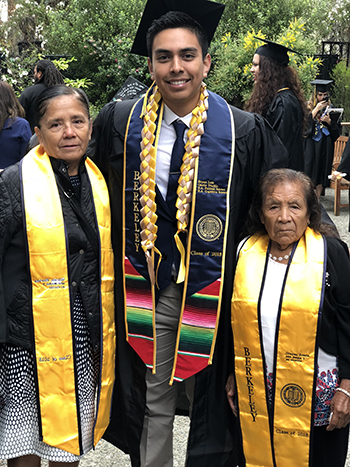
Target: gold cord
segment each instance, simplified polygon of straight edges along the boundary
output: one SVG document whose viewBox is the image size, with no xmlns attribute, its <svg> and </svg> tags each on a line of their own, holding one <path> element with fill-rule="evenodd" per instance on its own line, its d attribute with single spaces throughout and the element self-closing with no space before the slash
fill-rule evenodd
<svg viewBox="0 0 350 467">
<path fill-rule="evenodd" d="M 141 215 L 142 219 L 140 223 L 141 229 L 141 245 L 145 253 L 151 285 L 156 283 L 152 250 L 161 255 L 155 246 L 158 228 L 156 224 L 158 217 L 156 213 L 155 190 L 156 150 L 154 145 L 158 107 L 161 95 L 156 85 L 153 92 L 149 97 L 144 117 L 144 126 L 141 133 L 140 174 L 140 190 Z M 184 248 L 178 236 L 179 232 L 186 232 L 189 221 L 190 204 L 192 200 L 193 180 L 196 161 L 199 154 L 199 148 L 204 129 L 203 125 L 207 118 L 208 102 L 208 92 L 204 83 L 202 82 L 199 101 L 192 113 L 190 128 L 187 133 L 188 140 L 185 146 L 185 150 L 177 192 L 178 197 L 176 203 L 177 232 L 175 236 L 175 240 L 181 255 L 181 261 L 178 282 L 184 281 Z"/>
</svg>

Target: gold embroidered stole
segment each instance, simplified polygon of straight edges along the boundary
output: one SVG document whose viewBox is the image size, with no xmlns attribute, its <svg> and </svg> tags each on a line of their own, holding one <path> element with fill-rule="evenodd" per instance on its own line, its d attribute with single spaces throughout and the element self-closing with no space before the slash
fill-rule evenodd
<svg viewBox="0 0 350 467">
<path fill-rule="evenodd" d="M 73 343 L 67 257 L 67 248 L 61 203 L 55 178 L 49 158 L 38 146 L 28 153 L 23 160 L 21 170 L 26 233 L 28 245 L 29 263 L 32 285 L 32 306 L 36 365 L 37 371 L 42 432 L 43 442 L 70 452 L 76 455 L 80 455 L 77 403 L 77 392 L 75 376 Z M 101 281 L 101 333 L 100 380 L 94 431 L 94 445 L 101 438 L 109 422 L 111 398 L 114 380 L 115 344 L 114 311 L 114 282 L 113 255 L 110 234 L 111 224 L 108 191 L 102 175 L 92 161 L 87 158 L 86 166 L 93 192 L 101 249 L 100 267 Z"/>
<path fill-rule="evenodd" d="M 319 312 L 323 295 L 323 281 L 326 262 L 324 255 L 324 238 L 307 228 L 304 236 L 300 239 L 289 266 L 282 291 L 277 291 L 283 298 L 277 321 L 277 327 L 275 349 L 274 395 L 273 408 L 270 415 L 267 406 L 267 395 L 261 332 L 260 311 L 260 302 L 268 258 L 267 253 L 269 239 L 267 235 L 262 236 L 256 235 L 248 239 L 241 249 L 235 277 L 231 313 L 232 326 L 234 339 L 235 367 L 240 422 L 243 436 L 243 443 L 247 466 L 286 466 L 305 467 L 309 465 L 310 434 L 313 424 L 313 403 L 317 353 L 316 348 L 316 338 Z"/>
</svg>

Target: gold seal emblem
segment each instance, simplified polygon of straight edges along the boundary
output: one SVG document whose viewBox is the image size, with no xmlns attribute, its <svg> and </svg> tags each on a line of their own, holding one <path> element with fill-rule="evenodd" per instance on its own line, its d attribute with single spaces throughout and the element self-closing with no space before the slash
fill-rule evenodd
<svg viewBox="0 0 350 467">
<path fill-rule="evenodd" d="M 295 384 L 286 384 L 282 389 L 280 394 L 282 400 L 287 406 L 292 407 L 300 407 L 304 404 L 306 400 L 306 396 L 304 391 L 299 385 Z"/>
<path fill-rule="evenodd" d="M 219 238 L 221 234 L 223 229 L 221 220 L 217 216 L 210 214 L 208 214 L 201 217 L 198 221 L 196 225 L 196 231 L 199 237 L 203 240 L 209 242 L 215 241 Z"/>
</svg>

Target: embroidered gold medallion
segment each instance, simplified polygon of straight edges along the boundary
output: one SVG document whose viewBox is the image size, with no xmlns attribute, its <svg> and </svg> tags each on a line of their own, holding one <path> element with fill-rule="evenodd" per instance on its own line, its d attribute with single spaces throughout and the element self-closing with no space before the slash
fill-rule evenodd
<svg viewBox="0 0 350 467">
<path fill-rule="evenodd" d="M 282 400 L 287 406 L 292 407 L 300 407 L 305 403 L 306 399 L 305 391 L 298 385 L 296 384 L 286 384 L 282 389 L 280 394 Z"/>
<path fill-rule="evenodd" d="M 201 217 L 198 221 L 196 227 L 196 231 L 199 237 L 204 241 L 211 242 L 217 240 L 220 236 L 222 232 L 223 228 L 221 220 L 217 216 L 210 214 Z"/>
</svg>

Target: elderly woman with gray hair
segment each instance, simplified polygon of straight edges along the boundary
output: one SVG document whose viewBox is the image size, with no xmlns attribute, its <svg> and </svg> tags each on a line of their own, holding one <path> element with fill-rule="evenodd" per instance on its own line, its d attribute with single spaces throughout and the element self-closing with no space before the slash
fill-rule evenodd
<svg viewBox="0 0 350 467">
<path fill-rule="evenodd" d="M 350 265 L 347 246 L 337 238 L 330 236 L 330 227 L 322 224 L 319 206 L 312 182 L 305 174 L 288 169 L 274 169 L 262 177 L 249 213 L 248 230 L 250 235 L 239 245 L 232 300 L 231 318 L 234 342 L 234 374 L 229 376 L 226 389 L 231 408 L 238 417 L 242 433 L 244 455 L 248 466 L 325 466 L 342 467 L 345 463 L 347 450 L 350 415 L 350 289 L 348 281 L 350 276 Z"/>
</svg>

